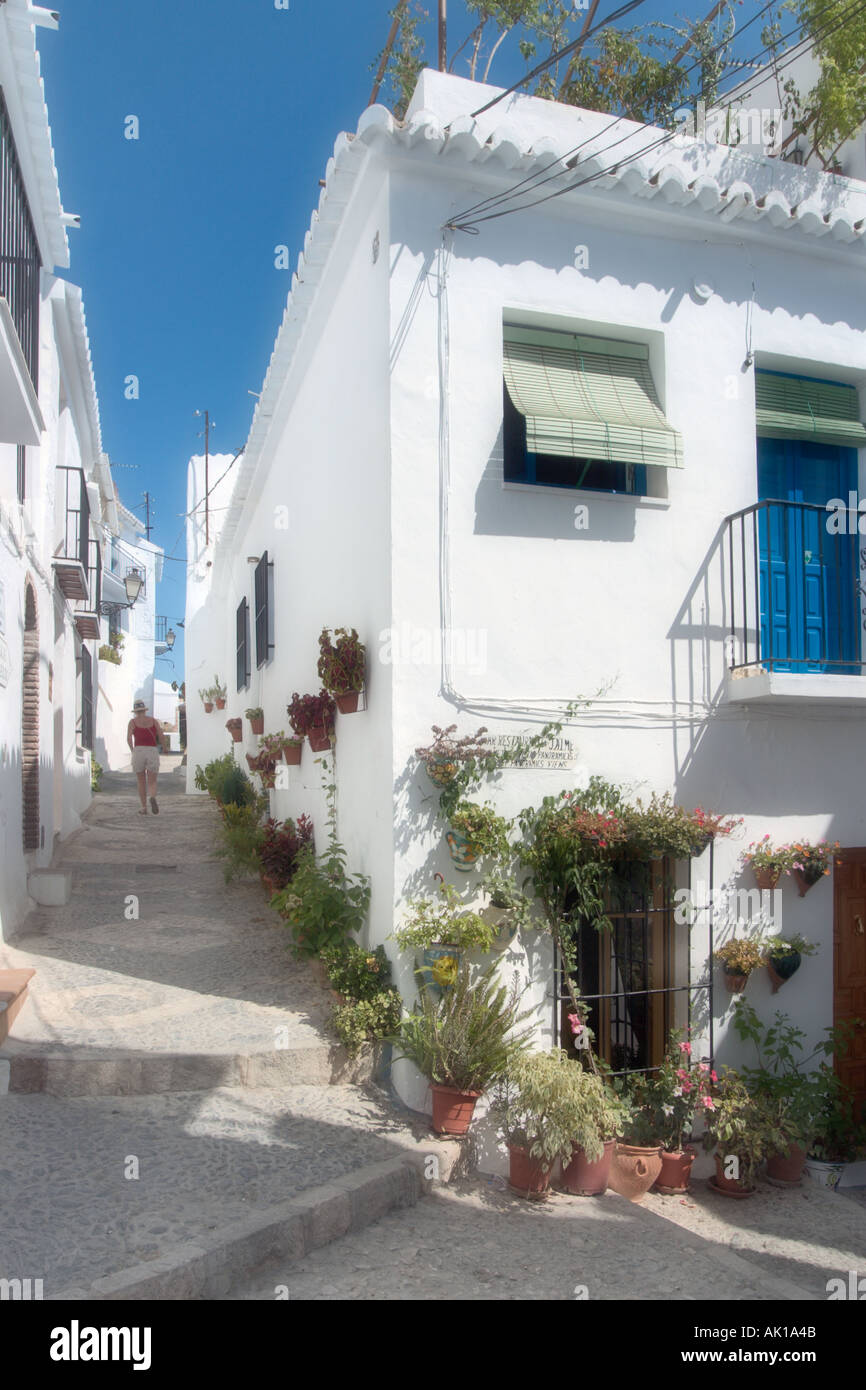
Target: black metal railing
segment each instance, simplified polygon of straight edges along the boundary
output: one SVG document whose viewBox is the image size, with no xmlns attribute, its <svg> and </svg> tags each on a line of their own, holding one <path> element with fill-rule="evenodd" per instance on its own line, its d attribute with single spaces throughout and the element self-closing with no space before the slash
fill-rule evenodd
<svg viewBox="0 0 866 1390">
<path fill-rule="evenodd" d="M 155 618 L 155 642 L 164 644 L 168 628 L 168 620 L 167 616 L 161 616 L 157 615 Z"/>
<path fill-rule="evenodd" d="M 861 674 L 863 670 L 861 647 L 861 553 L 857 543 L 857 510 L 767 498 L 725 518 L 726 601 L 728 606 L 727 666 L 734 671 L 746 668 L 805 673 Z"/>
<path fill-rule="evenodd" d="M 89 560 L 87 568 L 88 576 L 88 598 L 79 602 L 77 606 L 90 612 L 99 614 L 101 599 L 102 555 L 100 543 L 95 540 L 91 539 L 89 543 Z"/>
<path fill-rule="evenodd" d="M 90 559 L 90 507 L 83 470 L 60 465 L 58 472 L 65 475 L 65 489 L 63 504 L 65 508 L 63 545 L 59 558 L 79 561 L 85 570 L 89 569 Z"/>
<path fill-rule="evenodd" d="M 0 293 L 7 299 L 14 324 L 19 337 L 34 388 L 38 390 L 39 313 L 41 258 L 5 99 L 0 88 Z"/>
</svg>

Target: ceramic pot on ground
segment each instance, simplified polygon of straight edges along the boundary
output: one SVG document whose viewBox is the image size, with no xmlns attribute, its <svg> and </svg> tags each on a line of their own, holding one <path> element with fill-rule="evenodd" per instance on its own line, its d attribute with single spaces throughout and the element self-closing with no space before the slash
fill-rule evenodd
<svg viewBox="0 0 866 1390">
<path fill-rule="evenodd" d="M 287 765 L 300 765 L 301 761 L 302 744 L 302 740 L 295 741 L 287 741 L 283 743 L 282 748 L 283 757 Z"/>
<path fill-rule="evenodd" d="M 724 978 L 726 986 L 729 992 L 734 993 L 740 993 L 745 990 L 748 979 L 747 975 L 731 972 L 726 969 L 724 972 Z"/>
<path fill-rule="evenodd" d="M 797 1145 L 792 1145 L 790 1152 L 786 1154 L 774 1154 L 767 1160 L 767 1177 L 771 1182 L 795 1185 L 801 1182 L 807 1153 Z"/>
<path fill-rule="evenodd" d="M 318 726 L 309 730 L 308 737 L 309 743 L 312 751 L 317 752 L 325 752 L 329 750 L 331 746 L 330 736 L 323 726 Z"/>
<path fill-rule="evenodd" d="M 653 1189 L 663 1195 L 677 1195 L 688 1191 L 692 1166 L 696 1155 L 696 1150 L 690 1146 L 686 1146 L 682 1151 L 662 1151 L 660 1173 Z"/>
<path fill-rule="evenodd" d="M 845 1167 L 844 1162 L 828 1162 L 807 1157 L 804 1164 L 805 1171 L 811 1181 L 832 1191 L 836 1190 Z"/>
<path fill-rule="evenodd" d="M 751 1196 L 756 1190 L 754 1184 L 746 1184 L 742 1180 L 725 1177 L 725 1155 L 715 1154 L 716 1172 L 715 1177 L 709 1180 L 709 1185 L 719 1194 L 735 1198 Z"/>
<path fill-rule="evenodd" d="M 781 956 L 767 957 L 767 968 L 772 984 L 772 992 L 776 993 L 787 980 L 799 969 L 802 958 L 800 952 L 794 951 Z"/>
<path fill-rule="evenodd" d="M 354 691 L 334 694 L 334 698 L 338 709 L 342 714 L 349 714 L 357 711 L 358 707 L 360 692 Z"/>
<path fill-rule="evenodd" d="M 778 883 L 781 875 L 781 870 L 766 868 L 757 868 L 753 866 L 753 871 L 758 888 L 762 890 L 774 890 Z"/>
<path fill-rule="evenodd" d="M 264 732 L 264 717 L 263 715 L 259 717 L 254 717 L 249 719 L 252 734 L 261 736 Z"/>
<path fill-rule="evenodd" d="M 585 1196 L 603 1195 L 607 1189 L 617 1141 L 613 1139 L 605 1142 L 603 1155 L 598 1160 L 589 1160 L 582 1148 L 576 1147 L 568 1164 L 563 1163 L 561 1182 L 562 1189 L 570 1194 Z"/>
<path fill-rule="evenodd" d="M 658 1178 L 661 1167 L 661 1145 L 649 1146 L 636 1146 L 618 1142 L 612 1161 L 609 1183 L 611 1189 L 633 1202 L 640 1202 Z"/>
<path fill-rule="evenodd" d="M 454 1135 L 463 1135 L 468 1132 L 480 1092 L 475 1091 L 465 1092 L 453 1087 L 432 1083 L 433 1113 L 432 1121 L 433 1129 L 438 1133 Z"/>
<path fill-rule="evenodd" d="M 545 1196 L 549 1192 L 550 1168 L 545 1171 L 542 1165 L 542 1160 L 532 1157 L 527 1150 L 509 1145 L 509 1183 L 513 1190 L 526 1197 L 537 1198 Z"/>
</svg>

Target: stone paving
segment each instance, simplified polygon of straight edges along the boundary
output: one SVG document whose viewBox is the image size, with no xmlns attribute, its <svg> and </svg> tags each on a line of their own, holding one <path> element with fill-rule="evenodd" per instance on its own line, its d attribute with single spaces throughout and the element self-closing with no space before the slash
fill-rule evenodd
<svg viewBox="0 0 866 1390">
<path fill-rule="evenodd" d="M 501 1178 L 442 1186 L 415 1207 L 385 1216 L 381 1221 L 289 1265 L 277 1262 L 236 1285 L 230 1297 L 237 1300 L 274 1300 L 281 1285 L 287 1288 L 289 1300 L 594 1300 L 824 1301 L 828 1278 L 866 1267 L 866 1221 L 863 1207 L 842 1196 L 814 1189 L 783 1192 L 768 1188 L 744 1202 L 733 1203 L 708 1191 L 703 1180 L 695 1181 L 689 1199 L 650 1197 L 635 1205 L 612 1193 L 588 1200 L 557 1194 L 541 1204 L 512 1195 Z"/>
</svg>

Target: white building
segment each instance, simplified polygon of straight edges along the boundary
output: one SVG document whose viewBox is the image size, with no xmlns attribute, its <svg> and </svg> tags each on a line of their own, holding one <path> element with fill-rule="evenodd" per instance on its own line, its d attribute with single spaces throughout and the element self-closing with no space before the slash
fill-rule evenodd
<svg viewBox="0 0 866 1390">
<path fill-rule="evenodd" d="M 68 228 L 79 220 L 62 210 L 35 37 L 36 25 L 57 28 L 57 16 L 24 0 L 7 0 L 0 8 L 0 473 L 0 939 L 8 939 L 40 890 L 34 871 L 49 867 L 56 841 L 76 829 L 91 798 L 91 753 L 98 716 L 97 650 L 104 621 L 100 616 L 102 559 L 107 535 L 119 535 L 122 524 L 108 458 L 102 450 L 97 401 L 80 290 L 53 273 L 69 266 Z"/>
<path fill-rule="evenodd" d="M 497 89 L 424 71 L 404 123 L 374 106 L 335 144 L 245 450 L 212 493 L 209 544 L 204 537 L 202 460 L 191 461 L 187 646 L 189 770 L 232 747 L 223 720 L 261 704 L 267 732 L 285 728 L 291 692 L 316 692 L 317 637 L 322 627 L 356 626 L 369 649 L 367 709 L 337 720 L 338 827 L 352 867 L 372 876 L 369 943 L 386 942 L 409 897 L 434 893 L 436 871 L 461 888 L 434 816 L 436 800 L 413 752 L 435 724 L 498 734 L 534 730 L 576 696 L 595 697 L 567 731 L 578 753 L 572 770 L 511 769 L 487 793 L 507 815 L 591 776 L 745 818 L 741 837 L 718 843 L 691 867 L 693 887 L 753 887 L 737 861 L 752 839 L 840 841 L 848 863 L 800 900 L 788 879 L 781 900 L 784 927 L 820 944 L 779 1002 L 813 1038 L 834 1020 L 866 1011 L 866 956 L 856 925 L 866 913 L 866 806 L 862 793 L 866 706 L 858 541 L 826 531 L 824 504 L 862 492 L 866 409 L 866 187 L 743 151 L 679 137 L 647 150 L 664 132 L 516 94 L 472 118 Z M 596 1012 L 603 1052 L 653 1065 L 668 1025 L 690 1011 L 703 1050 L 735 1063 L 729 996 L 710 964 L 710 913 L 689 932 L 658 916 L 603 937 L 580 982 L 585 994 L 617 993 L 630 970 L 633 992 Z M 548 938 L 534 938 L 506 957 L 537 1009 L 540 1043 L 560 1029 L 562 1015 Z M 324 831 L 320 771 L 308 749 L 271 801 L 275 815 L 309 812 Z M 194 692 L 216 673 L 230 685 L 225 714 L 204 714 Z M 761 971 L 748 996 L 768 1019 L 777 1004 Z M 405 1099 L 422 1107 L 425 1091 L 402 1069 L 396 1077 Z M 866 1050 L 846 1075 L 866 1088 Z M 409 1000 L 412 962 L 400 959 L 396 973 Z M 480 219 L 555 194 L 527 211 Z"/>
</svg>

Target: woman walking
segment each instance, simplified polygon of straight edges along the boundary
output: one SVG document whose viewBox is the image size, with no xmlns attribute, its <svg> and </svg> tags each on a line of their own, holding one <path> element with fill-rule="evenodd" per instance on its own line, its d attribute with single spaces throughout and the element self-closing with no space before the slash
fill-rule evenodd
<svg viewBox="0 0 866 1390">
<path fill-rule="evenodd" d="M 128 724 L 127 741 L 132 754 L 132 765 L 137 777 L 141 808 L 138 814 L 147 815 L 147 794 L 149 793 L 152 813 L 157 815 L 159 811 L 156 795 L 159 766 L 159 750 L 166 751 L 160 726 L 147 712 L 145 701 L 137 700 L 134 704 L 134 717 Z"/>
</svg>

